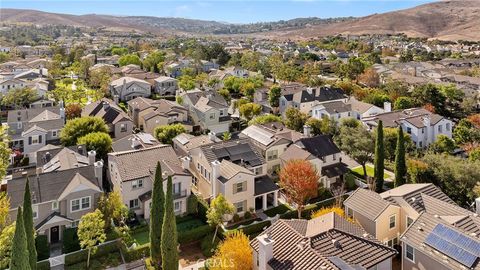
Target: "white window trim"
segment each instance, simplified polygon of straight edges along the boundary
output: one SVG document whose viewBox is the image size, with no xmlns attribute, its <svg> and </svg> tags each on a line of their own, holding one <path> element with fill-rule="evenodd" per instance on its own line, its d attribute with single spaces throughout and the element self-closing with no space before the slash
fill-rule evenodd
<svg viewBox="0 0 480 270">
<path fill-rule="evenodd" d="M 406 227 L 407 229 L 409 227 L 408 220 L 409 219 L 413 220 L 412 221 L 410 225 L 414 223 L 415 220 L 409 216 L 407 214 L 406 217 Z"/>
<path fill-rule="evenodd" d="M 92 203 L 91 196 L 86 196 L 79 198 L 70 200 L 70 212 L 72 213 L 81 211 L 89 209 L 92 207 Z M 82 208 L 82 199 L 85 199 L 83 198 L 88 198 L 89 200 L 89 207 L 87 208 Z M 79 208 L 78 210 L 74 210 L 72 209 L 73 205 L 73 201 L 77 201 L 78 199 L 79 203 Z"/>
<path fill-rule="evenodd" d="M 32 205 L 32 214 L 34 220 L 37 219 L 38 219 L 39 215 L 39 213 L 38 209 L 39 209 L 38 205 Z M 35 212 L 36 214 L 37 215 L 33 215 Z"/>
<path fill-rule="evenodd" d="M 389 230 L 391 230 L 396 229 L 397 225 L 397 215 L 395 214 L 390 216 L 389 217 Z M 394 217 L 395 219 L 394 225 L 395 225 L 394 227 L 390 227 L 390 221 L 391 217 Z"/>
<path fill-rule="evenodd" d="M 405 259 L 406 259 L 411 262 L 414 263 L 415 263 L 415 249 L 414 247 L 407 244 L 405 244 L 405 257 L 404 255 Z M 413 257 L 412 259 L 408 258 L 407 253 L 408 255 L 407 250 L 408 248 L 406 247 L 411 247 L 412 249 L 412 257 Z"/>
</svg>

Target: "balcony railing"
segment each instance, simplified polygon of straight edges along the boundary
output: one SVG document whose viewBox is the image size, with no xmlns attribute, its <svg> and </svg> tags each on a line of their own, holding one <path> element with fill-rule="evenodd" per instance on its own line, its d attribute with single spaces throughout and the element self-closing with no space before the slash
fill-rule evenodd
<svg viewBox="0 0 480 270">
<path fill-rule="evenodd" d="M 173 194 L 173 198 L 175 199 L 179 199 L 187 196 L 187 191 L 186 189 L 182 189 L 184 190 L 180 190 L 179 192 L 174 192 Z"/>
</svg>

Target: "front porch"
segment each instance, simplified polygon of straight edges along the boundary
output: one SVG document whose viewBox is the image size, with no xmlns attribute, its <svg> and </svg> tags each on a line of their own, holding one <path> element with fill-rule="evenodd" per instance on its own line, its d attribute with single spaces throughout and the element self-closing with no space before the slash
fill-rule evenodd
<svg viewBox="0 0 480 270">
<path fill-rule="evenodd" d="M 51 246 L 55 248 L 55 244 L 60 244 L 63 239 L 63 233 L 65 229 L 71 227 L 73 220 L 61 215 L 56 212 L 54 212 L 37 225 L 35 228 L 38 234 L 47 236 L 47 239 Z"/>
<path fill-rule="evenodd" d="M 254 195 L 255 201 L 255 211 L 260 211 L 258 210 L 264 211 L 270 208 L 278 206 L 278 196 L 279 188 L 273 181 L 270 177 L 266 176 L 262 176 L 255 179 L 255 191 Z"/>
</svg>

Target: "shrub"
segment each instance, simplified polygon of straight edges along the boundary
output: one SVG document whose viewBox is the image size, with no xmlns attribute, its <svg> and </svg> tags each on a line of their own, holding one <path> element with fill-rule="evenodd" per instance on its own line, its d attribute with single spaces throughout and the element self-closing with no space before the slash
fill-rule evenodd
<svg viewBox="0 0 480 270">
<path fill-rule="evenodd" d="M 50 257 L 50 249 L 47 236 L 45 235 L 37 235 L 35 242 L 37 253 L 37 260 L 40 261 L 47 259 Z"/>
<path fill-rule="evenodd" d="M 249 225 L 248 225 L 239 229 L 239 230 L 244 231 L 242 232 L 248 236 L 249 236 L 262 231 L 264 227 L 267 227 L 271 225 L 271 221 L 267 220 L 253 224 Z"/>
<path fill-rule="evenodd" d="M 240 221 L 240 216 L 236 213 L 234 214 L 232 219 L 234 223 L 236 223 Z"/>
<path fill-rule="evenodd" d="M 114 241 L 98 246 L 97 252 L 93 254 L 91 254 L 91 259 L 97 258 L 107 254 L 112 253 L 119 250 L 119 246 L 117 241 Z M 65 265 L 67 266 L 75 264 L 86 261 L 88 256 L 88 251 L 84 249 L 82 250 L 68 254 L 65 257 Z M 93 266 L 90 267 L 93 269 Z"/>
<path fill-rule="evenodd" d="M 354 176 L 351 173 L 347 173 L 345 176 L 345 186 L 348 191 L 353 190 L 355 190 L 357 187 Z"/>
<path fill-rule="evenodd" d="M 178 232 L 178 243 L 182 244 L 200 240 L 215 229 L 208 225 L 204 225 L 199 227 L 198 227 L 191 230 L 187 231 Z"/>
<path fill-rule="evenodd" d="M 197 214 L 198 212 L 198 201 L 197 196 L 192 193 L 188 198 L 187 203 L 187 213 L 190 215 Z"/>
<path fill-rule="evenodd" d="M 249 211 L 248 211 L 244 214 L 244 218 L 247 219 L 251 219 L 252 217 L 252 213 Z"/>
<path fill-rule="evenodd" d="M 49 260 L 44 260 L 42 261 L 37 263 L 37 270 L 50 270 L 50 264 Z"/>
<path fill-rule="evenodd" d="M 212 240 L 215 234 L 212 233 L 208 234 L 202 239 L 200 244 L 202 253 L 205 257 L 209 257 L 213 256 L 216 249 L 221 240 L 217 235 L 214 240 L 212 244 Z"/>
<path fill-rule="evenodd" d="M 150 245 L 148 242 L 147 244 L 141 245 L 134 248 L 128 249 L 125 248 L 122 250 L 126 261 L 129 262 L 135 261 L 145 257 L 148 257 L 150 253 Z"/>
<path fill-rule="evenodd" d="M 77 234 L 77 229 L 75 228 L 67 228 L 64 230 L 63 237 L 63 253 L 69 253 L 80 250 L 80 245 L 79 240 Z"/>
<path fill-rule="evenodd" d="M 209 206 L 205 200 L 197 197 L 198 199 L 198 210 L 197 217 L 201 219 L 202 221 L 207 222 L 207 217 L 206 219 L 207 213 L 207 209 L 208 211 Z"/>
<path fill-rule="evenodd" d="M 281 214 L 279 215 L 286 213 L 287 211 L 291 211 L 291 209 L 285 204 L 281 204 L 277 206 L 266 210 L 266 211 L 263 212 L 269 217 L 273 217 L 277 215 L 277 214 Z"/>
<path fill-rule="evenodd" d="M 196 217 L 191 215 L 187 215 L 183 216 L 177 216 L 176 218 L 176 222 L 177 224 L 186 222 L 191 220 L 196 219 Z"/>
</svg>

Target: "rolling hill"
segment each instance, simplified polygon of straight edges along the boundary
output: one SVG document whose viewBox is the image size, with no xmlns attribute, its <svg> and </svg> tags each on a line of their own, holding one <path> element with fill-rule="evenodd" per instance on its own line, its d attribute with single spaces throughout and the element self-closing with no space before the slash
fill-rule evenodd
<svg viewBox="0 0 480 270">
<path fill-rule="evenodd" d="M 457 1 L 442 1 L 421 5 L 413 8 L 357 18 L 334 18 L 330 19 L 310 18 L 301 18 L 285 21 L 249 24 L 232 24 L 220 22 L 179 18 L 172 18 L 144 16 L 117 16 L 92 14 L 82 15 L 57 14 L 33 10 L 7 9 L 0 9 L 0 17 L 2 22 L 19 23 L 29 23 L 43 25 L 49 24 L 79 26 L 84 27 L 104 27 L 111 30 L 149 32 L 159 34 L 171 33 L 180 34 L 243 34 L 273 38 L 305 39 L 314 37 L 341 34 L 390 34 L 403 33 L 409 36 L 433 38 L 448 40 L 480 40 L 480 0 L 459 0 Z"/>
</svg>

